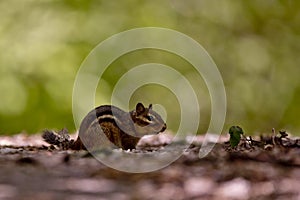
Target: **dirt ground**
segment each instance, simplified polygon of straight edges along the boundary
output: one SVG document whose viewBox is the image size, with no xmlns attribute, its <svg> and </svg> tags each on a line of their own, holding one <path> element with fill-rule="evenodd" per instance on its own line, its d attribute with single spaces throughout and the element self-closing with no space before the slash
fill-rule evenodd
<svg viewBox="0 0 300 200">
<path fill-rule="evenodd" d="M 0 137 L 0 199 L 16 199 L 20 200 L 35 199 L 76 199 L 84 199 L 88 200 L 101 199 L 117 199 L 121 200 L 134 199 L 244 199 L 290 199 L 300 199 L 300 150 L 297 139 L 292 141 L 296 143 L 287 147 L 279 146 L 264 146 L 263 150 L 253 147 L 247 147 L 247 143 L 238 148 L 232 149 L 224 142 L 228 140 L 228 136 L 223 136 L 220 141 L 206 157 L 200 159 L 198 155 L 204 136 L 197 136 L 189 148 L 184 150 L 180 158 L 169 165 L 159 170 L 147 173 L 126 173 L 108 167 L 100 162 L 86 151 L 80 151 L 60 150 L 50 146 L 43 142 L 40 135 L 28 136 L 24 134 L 18 135 Z M 142 141 L 138 150 L 129 153 L 143 157 L 149 154 L 160 154 L 167 151 L 172 152 L 179 149 L 180 143 L 169 148 L 165 146 L 170 138 L 160 135 L 153 138 L 147 138 Z M 112 160 L 125 165 L 128 160 L 115 156 L 124 153 L 122 150 L 118 150 L 109 155 Z"/>
</svg>

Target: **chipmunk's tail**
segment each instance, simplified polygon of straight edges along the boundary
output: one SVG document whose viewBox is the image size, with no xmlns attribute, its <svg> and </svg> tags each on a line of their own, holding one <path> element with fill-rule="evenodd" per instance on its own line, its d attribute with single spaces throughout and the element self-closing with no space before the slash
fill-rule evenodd
<svg viewBox="0 0 300 200">
<path fill-rule="evenodd" d="M 44 140 L 46 142 L 52 145 L 56 146 L 61 149 L 68 149 L 73 145 L 74 141 L 75 140 L 70 140 L 70 137 L 67 129 L 65 128 L 58 132 L 56 132 L 52 130 L 44 130 L 42 136 L 42 137 Z"/>
</svg>

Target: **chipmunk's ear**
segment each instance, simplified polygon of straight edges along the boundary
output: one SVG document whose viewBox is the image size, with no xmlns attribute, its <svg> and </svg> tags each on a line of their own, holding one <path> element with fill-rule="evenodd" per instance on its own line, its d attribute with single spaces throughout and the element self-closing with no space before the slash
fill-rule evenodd
<svg viewBox="0 0 300 200">
<path fill-rule="evenodd" d="M 145 112 L 145 108 L 143 104 L 142 103 L 138 103 L 136 106 L 136 111 L 137 115 L 139 115 Z"/>
<path fill-rule="evenodd" d="M 152 108 L 152 104 L 149 104 L 149 110 L 153 109 Z"/>
</svg>

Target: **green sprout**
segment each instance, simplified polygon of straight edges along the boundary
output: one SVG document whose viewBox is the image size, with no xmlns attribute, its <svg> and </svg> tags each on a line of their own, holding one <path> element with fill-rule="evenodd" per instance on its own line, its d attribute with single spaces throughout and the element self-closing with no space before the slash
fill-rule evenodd
<svg viewBox="0 0 300 200">
<path fill-rule="evenodd" d="M 237 126 L 232 126 L 232 128 L 231 126 L 229 130 L 230 138 L 230 142 L 229 140 L 231 147 L 236 147 L 239 143 L 241 138 L 241 134 L 243 134 L 243 131 L 241 127 Z"/>
</svg>

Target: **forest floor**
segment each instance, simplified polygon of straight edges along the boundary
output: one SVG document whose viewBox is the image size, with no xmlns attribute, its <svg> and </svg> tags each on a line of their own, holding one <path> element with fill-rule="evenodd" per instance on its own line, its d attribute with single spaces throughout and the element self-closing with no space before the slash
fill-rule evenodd
<svg viewBox="0 0 300 200">
<path fill-rule="evenodd" d="M 209 154 L 203 158 L 199 158 L 199 152 L 204 136 L 197 136 L 189 147 L 183 150 L 182 155 L 178 159 L 161 169 L 146 173 L 127 173 L 110 168 L 103 164 L 86 151 L 59 150 L 44 143 L 40 135 L 27 136 L 23 134 L 11 136 L 0 136 L 0 199 L 16 199 L 20 200 L 37 199 L 49 200 L 54 199 L 84 199 L 88 200 L 105 199 L 117 199 L 121 200 L 134 199 L 239 199 L 274 199 L 300 199 L 300 144 L 299 139 L 294 139 L 285 138 L 283 143 L 278 138 L 260 139 L 249 141 L 242 141 L 236 149 L 229 146 L 227 136 L 222 136 Z M 142 140 L 138 149 L 130 152 L 119 150 L 113 151 L 109 156 L 113 160 L 124 166 L 128 165 L 128 160 L 117 156 L 125 153 L 137 155 L 144 157 L 149 154 L 160 154 L 178 151 L 181 144 L 174 145 L 169 148 L 165 146 L 169 139 L 168 135 L 159 134 L 151 139 L 147 138 Z M 257 141 L 265 141 L 263 146 L 256 144 Z M 136 166 L 141 166 L 141 163 L 135 163 Z"/>
</svg>

